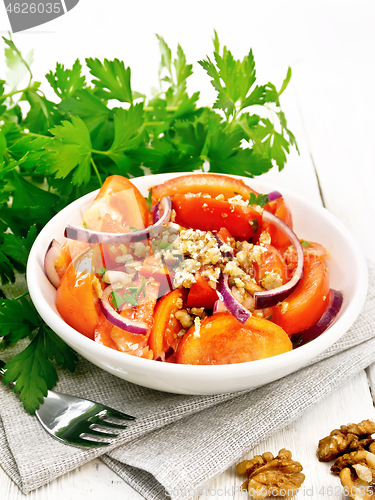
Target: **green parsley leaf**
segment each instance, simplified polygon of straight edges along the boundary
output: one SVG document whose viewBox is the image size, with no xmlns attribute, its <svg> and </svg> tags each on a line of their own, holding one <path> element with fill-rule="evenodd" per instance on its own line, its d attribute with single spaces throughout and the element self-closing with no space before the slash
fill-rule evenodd
<svg viewBox="0 0 375 500">
<path fill-rule="evenodd" d="M 62 100 L 57 106 L 60 112 L 66 115 L 70 118 L 72 116 L 79 116 L 85 123 L 90 132 L 107 121 L 111 115 L 111 111 L 107 107 L 100 99 L 93 94 L 92 90 L 88 88 L 83 88 L 85 89 L 75 91 L 73 95 Z"/>
<path fill-rule="evenodd" d="M 72 69 L 65 69 L 64 65 L 57 63 L 55 73 L 51 71 L 45 76 L 58 97 L 63 100 L 72 95 L 76 91 L 82 89 L 85 85 L 85 76 L 81 75 L 82 67 L 78 58 L 73 65 Z"/>
<path fill-rule="evenodd" d="M 57 374 L 51 362 L 46 355 L 44 345 L 44 333 L 45 327 L 42 326 L 32 342 L 21 352 L 12 358 L 5 366 L 6 371 L 4 377 L 4 383 L 15 382 L 14 392 L 20 392 L 20 400 L 24 403 L 24 407 L 30 414 L 34 414 L 36 410 L 42 402 L 48 391 L 54 387 L 57 381 Z"/>
<path fill-rule="evenodd" d="M 45 344 L 44 346 L 46 355 L 50 361 L 54 361 L 57 365 L 69 370 L 70 372 L 74 372 L 79 358 L 73 349 L 68 346 L 54 331 L 45 325 L 42 325 L 43 331 Z"/>
<path fill-rule="evenodd" d="M 0 311 L 0 317 L 1 335 L 7 338 L 7 341 L 14 345 L 19 340 L 29 336 L 32 331 L 41 324 L 41 320 L 32 303 L 24 297 L 19 298 L 21 299 L 4 299 Z"/>
<path fill-rule="evenodd" d="M 0 247 L 2 253 L 7 256 L 9 260 L 13 262 L 18 272 L 25 272 L 29 253 L 37 235 L 37 229 L 36 225 L 33 225 L 28 232 L 26 238 L 18 237 L 11 233 L 5 233 L 2 237 L 2 243 Z"/>
<path fill-rule="evenodd" d="M 104 59 L 104 63 L 101 63 L 99 59 L 86 58 L 86 63 L 90 70 L 90 72 L 95 78 L 92 82 L 95 87 L 95 94 L 107 100 L 112 99 L 116 99 L 123 102 L 133 103 L 133 97 L 131 87 L 131 71 L 129 67 L 125 68 L 124 62 L 117 59 L 112 60 Z"/>
<path fill-rule="evenodd" d="M 128 110 L 117 108 L 113 118 L 114 120 L 114 140 L 108 152 L 108 155 L 113 158 L 123 154 L 126 150 L 135 148 L 139 146 L 143 139 L 143 129 L 144 121 L 143 104 L 131 105 Z"/>
<path fill-rule="evenodd" d="M 301 242 L 301 246 L 306 248 L 309 247 L 310 247 L 310 245 L 308 241 L 305 240 Z"/>
<path fill-rule="evenodd" d="M 4 41 L 8 46 L 5 50 L 6 64 L 10 71 L 7 75 L 7 83 L 11 90 L 16 89 L 19 84 L 20 84 L 27 73 L 29 73 L 31 82 L 32 77 L 32 73 L 30 67 L 33 57 L 33 51 L 30 51 L 28 55 L 24 58 L 19 50 L 14 43 L 12 39 L 8 39 L 4 37 L 2 37 Z"/>
<path fill-rule="evenodd" d="M 5 82 L 4 80 L 0 80 L 0 116 L 5 112 L 7 108 L 6 107 L 3 103 L 5 99 L 3 96 L 5 92 L 5 88 L 4 86 Z"/>
<path fill-rule="evenodd" d="M 250 193 L 248 205 L 257 205 L 261 207 L 263 207 L 269 203 L 269 199 L 268 194 L 260 194 L 256 195 L 254 192 Z"/>
<path fill-rule="evenodd" d="M 56 174 L 56 178 L 65 178 L 74 168 L 75 170 L 71 181 L 75 184 L 87 184 L 91 176 L 91 162 L 92 158 L 91 154 L 92 146 L 89 132 L 86 125 L 80 117 L 72 117 L 71 122 L 67 121 L 63 121 L 61 125 L 55 126 L 50 132 L 54 135 L 55 140 L 46 146 L 47 154 L 46 159 L 49 163 L 49 171 Z"/>
<path fill-rule="evenodd" d="M 278 93 L 279 96 L 284 92 L 288 85 L 290 81 L 292 76 L 292 72 L 291 67 L 288 67 L 287 74 L 283 82 L 279 92 Z"/>
</svg>

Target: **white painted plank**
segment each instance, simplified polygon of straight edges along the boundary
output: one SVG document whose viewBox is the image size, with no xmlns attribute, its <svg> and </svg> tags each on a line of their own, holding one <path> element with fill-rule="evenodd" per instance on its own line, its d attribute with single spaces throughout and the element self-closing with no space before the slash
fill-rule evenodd
<svg viewBox="0 0 375 500">
<path fill-rule="evenodd" d="M 0 496 L 1 500 L 27 500 L 77 500 L 85 498 L 92 500 L 105 500 L 110 493 L 111 500 L 140 500 L 144 498 L 124 482 L 118 475 L 113 472 L 98 458 L 90 462 L 38 489 L 33 491 L 26 495 L 22 494 L 19 489 L 9 478 L 0 467 Z"/>
<path fill-rule="evenodd" d="M 368 83 L 375 81 L 375 66 L 370 62 L 349 60 L 345 59 L 317 63 L 314 67 L 299 67 L 296 76 L 296 85 L 312 153 L 320 182 L 326 207 L 345 223 L 351 231 L 366 255 L 374 260 L 375 226 L 373 215 L 375 211 L 375 200 L 373 189 L 375 182 L 375 144 L 372 138 L 375 137 L 375 103 L 367 98 L 366 92 L 362 91 Z"/>
<path fill-rule="evenodd" d="M 330 472 L 331 463 L 320 463 L 316 455 L 319 440 L 327 435 L 334 429 L 352 422 L 359 422 L 364 419 L 375 418 L 375 412 L 368 388 L 366 375 L 363 371 L 344 386 L 327 397 L 295 422 L 256 447 L 251 453 L 244 455 L 243 460 L 250 459 L 254 456 L 269 451 L 276 455 L 280 449 L 284 447 L 292 451 L 293 458 L 302 464 L 306 478 L 299 492 L 294 498 L 301 500 L 309 497 L 315 500 L 322 500 L 330 497 L 339 500 L 343 498 L 341 485 L 338 477 Z M 247 498 L 239 492 L 239 488 L 245 479 L 237 475 L 235 465 L 222 475 L 204 485 L 202 496 L 197 495 L 195 499 L 215 499 L 226 498 L 236 500 Z"/>
</svg>

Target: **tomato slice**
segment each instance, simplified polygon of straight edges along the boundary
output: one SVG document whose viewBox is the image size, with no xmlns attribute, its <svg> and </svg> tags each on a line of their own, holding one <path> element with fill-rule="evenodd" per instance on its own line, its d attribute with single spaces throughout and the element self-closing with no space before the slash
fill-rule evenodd
<svg viewBox="0 0 375 500">
<path fill-rule="evenodd" d="M 223 227 L 217 232 L 217 235 L 221 241 L 231 246 L 234 242 L 234 239 L 230 232 L 229 232 L 227 228 Z"/>
<path fill-rule="evenodd" d="M 132 320 L 146 323 L 150 330 L 144 335 L 135 334 L 114 326 L 110 334 L 112 339 L 115 343 L 118 350 L 139 357 L 144 357 L 148 359 L 152 359 L 153 355 L 147 344 L 148 340 L 154 320 L 154 311 L 158 295 L 159 284 L 152 280 L 146 281 L 146 295 L 140 294 L 138 301 L 138 306 L 133 306 L 120 312 L 122 316 Z M 139 279 L 133 282 L 133 285 L 138 286 L 142 285 L 142 280 Z"/>
<path fill-rule="evenodd" d="M 218 299 L 217 292 L 209 285 L 207 280 L 198 273 L 196 273 L 195 278 L 196 278 L 196 282 L 192 284 L 188 294 L 187 303 L 188 308 L 196 307 L 198 308 L 203 307 L 206 309 L 213 309 L 215 303 Z"/>
<path fill-rule="evenodd" d="M 92 205 L 86 212 L 83 220 L 90 229 L 105 232 L 129 232 L 132 228 L 141 229 L 148 226 L 149 216 L 149 212 L 147 204 L 143 196 L 135 185 L 127 178 L 117 175 L 113 175 L 106 179 Z"/>
<path fill-rule="evenodd" d="M 62 278 L 72 260 L 73 260 L 80 254 L 88 247 L 87 243 L 72 240 L 68 240 L 62 247 L 59 257 L 55 260 L 54 266 L 59 277 Z"/>
<path fill-rule="evenodd" d="M 281 219 L 289 225 L 292 230 L 293 226 L 292 214 L 290 208 L 282 197 L 271 202 L 264 206 L 264 209 L 272 213 Z M 270 235 L 271 239 L 271 243 L 274 247 L 279 248 L 283 248 L 289 246 L 290 242 L 286 235 L 282 231 L 271 224 L 267 222 L 263 222 L 262 230 L 267 230 Z"/>
<path fill-rule="evenodd" d="M 99 321 L 100 309 L 98 295 L 95 289 L 102 286 L 95 273 L 95 269 L 102 267 L 99 247 L 94 247 L 83 253 L 69 264 L 57 290 L 56 297 L 56 307 L 65 322 L 82 334 L 94 340 L 94 330 Z"/>
<path fill-rule="evenodd" d="M 181 328 L 181 323 L 176 319 L 175 314 L 177 311 L 181 309 L 181 301 L 185 305 L 187 293 L 187 289 L 181 288 L 183 289 L 176 289 L 162 297 L 157 304 L 155 310 L 153 327 L 152 327 L 149 339 L 149 345 L 154 355 L 154 359 L 158 357 L 163 357 L 170 347 L 175 351 L 179 341 L 177 335 Z"/>
<path fill-rule="evenodd" d="M 113 324 L 108 321 L 102 313 L 99 318 L 99 321 L 94 331 L 94 341 L 103 345 L 117 350 L 117 346 L 111 337 L 111 332 L 113 328 Z"/>
<path fill-rule="evenodd" d="M 266 288 L 268 288 L 262 280 L 266 281 L 270 285 L 268 289 L 277 287 L 272 285 L 272 277 L 277 278 L 276 274 L 280 277 L 278 286 L 281 286 L 291 279 L 289 269 L 282 255 L 276 248 L 271 245 L 263 245 L 263 250 L 260 259 L 260 263 L 254 262 L 253 267 L 254 265 L 255 277 L 256 281 Z"/>
<path fill-rule="evenodd" d="M 146 278 L 152 277 L 160 285 L 159 290 L 159 297 L 160 297 L 173 290 L 173 283 L 170 274 L 169 270 L 165 264 L 159 262 L 154 256 L 150 256 L 145 258 L 143 262 L 142 267 L 138 272 Z"/>
<path fill-rule="evenodd" d="M 315 255 L 304 254 L 304 269 L 303 276 L 297 287 L 287 299 L 272 308 L 272 321 L 280 326 L 290 335 L 307 329 L 314 325 L 322 315 L 328 305 L 329 293 L 330 288 L 328 271 L 322 259 Z"/>
<path fill-rule="evenodd" d="M 154 205 L 162 198 L 166 196 L 173 196 L 177 194 L 198 193 L 208 194 L 214 198 L 220 194 L 224 195 L 225 199 L 231 198 L 239 194 L 247 201 L 251 192 L 258 194 L 241 180 L 223 175 L 209 173 L 203 174 L 194 174 L 177 177 L 169 180 L 152 188 L 152 204 Z"/>
<path fill-rule="evenodd" d="M 224 312 L 208 317 L 202 321 L 198 333 L 195 326 L 191 327 L 180 342 L 176 355 L 176 362 L 184 364 L 205 365 L 238 363 L 262 359 L 292 350 L 292 344 L 288 336 L 283 329 L 266 319 L 255 316 L 251 316 L 245 325 L 240 324 L 230 313 Z"/>
<path fill-rule="evenodd" d="M 327 251 L 324 246 L 318 243 L 304 240 L 301 241 L 304 255 L 309 255 L 316 256 L 323 259 L 328 255 Z M 289 246 L 283 253 L 283 256 L 288 267 L 290 271 L 294 271 L 297 266 L 298 260 L 296 251 L 293 246 Z"/>
<path fill-rule="evenodd" d="M 225 228 L 231 233 L 233 237 L 243 240 L 248 240 L 258 235 L 261 224 L 262 217 L 260 213 L 250 206 L 234 205 L 226 201 L 187 194 L 178 194 L 173 197 L 173 208 L 176 213 L 175 222 L 181 226 L 208 231 L 220 230 L 221 228 Z"/>
</svg>

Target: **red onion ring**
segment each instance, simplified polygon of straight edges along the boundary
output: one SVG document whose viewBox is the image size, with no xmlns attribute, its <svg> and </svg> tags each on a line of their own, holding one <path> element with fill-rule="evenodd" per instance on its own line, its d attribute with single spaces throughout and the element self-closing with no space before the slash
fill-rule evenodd
<svg viewBox="0 0 375 500">
<path fill-rule="evenodd" d="M 55 288 L 57 288 L 60 286 L 61 280 L 55 268 L 56 259 L 60 256 L 61 252 L 61 246 L 54 238 L 49 245 L 44 258 L 44 267 L 45 273 L 48 279 Z"/>
<path fill-rule="evenodd" d="M 267 210 L 263 210 L 263 220 L 275 225 L 279 229 L 287 236 L 297 252 L 297 267 L 290 281 L 280 287 L 270 290 L 258 292 L 258 291 L 254 292 L 255 309 L 262 309 L 271 307 L 282 301 L 294 291 L 303 275 L 304 259 L 303 249 L 297 235 L 292 230 L 284 221 Z"/>
<path fill-rule="evenodd" d="M 111 293 L 113 289 L 111 284 L 104 289 L 102 299 L 100 299 L 100 306 L 103 313 L 107 320 L 115 326 L 132 333 L 137 334 L 146 334 L 148 330 L 148 326 L 142 322 L 136 322 L 128 319 L 122 316 L 114 310 L 108 300 Z"/>
<path fill-rule="evenodd" d="M 162 215 L 161 214 L 163 211 L 160 206 L 161 202 L 161 200 L 157 202 L 157 204 L 152 208 L 153 222 L 154 226 L 160 219 Z"/>
<path fill-rule="evenodd" d="M 292 336 L 292 340 L 295 347 L 298 347 L 316 338 L 324 332 L 332 323 L 338 314 L 341 308 L 343 301 L 343 294 L 339 291 L 330 288 L 329 297 L 329 304 L 327 308 L 319 320 L 311 327 L 307 329 Z"/>
<path fill-rule="evenodd" d="M 275 201 L 277 199 L 282 197 L 283 195 L 277 191 L 273 191 L 270 193 L 268 193 L 268 196 L 269 202 Z"/>
<path fill-rule="evenodd" d="M 95 231 L 81 227 L 69 225 L 65 228 L 64 236 L 69 239 L 81 241 L 91 244 L 98 244 L 102 243 L 111 244 L 129 243 L 131 241 L 139 241 L 148 237 L 153 228 L 161 226 L 168 223 L 171 217 L 172 203 L 170 197 L 164 197 L 160 202 L 160 207 L 157 211 L 163 210 L 163 214 L 154 225 L 142 230 L 125 233 L 112 233 Z"/>
<path fill-rule="evenodd" d="M 233 295 L 229 287 L 228 280 L 228 275 L 221 273 L 218 282 L 217 289 L 217 293 L 220 299 L 224 304 L 228 310 L 241 324 L 245 324 L 251 316 L 251 312 L 244 307 Z"/>
<path fill-rule="evenodd" d="M 213 314 L 221 312 L 226 312 L 227 310 L 227 309 L 225 305 L 221 300 L 217 300 L 214 305 L 213 310 Z"/>
</svg>

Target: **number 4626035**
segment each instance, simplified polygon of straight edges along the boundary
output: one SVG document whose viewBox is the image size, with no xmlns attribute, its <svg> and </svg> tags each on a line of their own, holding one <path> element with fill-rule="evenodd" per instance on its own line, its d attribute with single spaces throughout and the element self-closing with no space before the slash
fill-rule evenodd
<svg viewBox="0 0 375 500">
<path fill-rule="evenodd" d="M 56 2 L 57 3 L 16 3 L 12 4 L 11 1 L 6 8 L 7 12 L 17 14 L 33 14 L 37 13 L 42 14 L 44 13 L 49 14 L 60 14 L 62 9 L 61 4 Z"/>
</svg>

